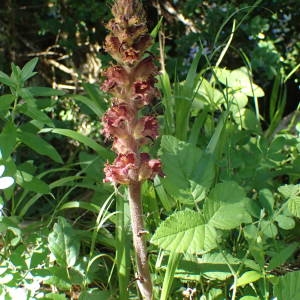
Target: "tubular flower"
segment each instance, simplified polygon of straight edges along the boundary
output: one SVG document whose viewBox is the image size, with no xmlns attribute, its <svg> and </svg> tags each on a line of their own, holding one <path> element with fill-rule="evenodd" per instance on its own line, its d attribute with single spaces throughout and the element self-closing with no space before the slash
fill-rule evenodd
<svg viewBox="0 0 300 300">
<path fill-rule="evenodd" d="M 147 116 L 139 117 L 139 110 L 146 105 L 150 105 L 152 101 L 161 95 L 155 85 L 156 81 L 155 77 L 158 73 L 158 69 L 154 63 L 154 59 L 152 55 L 145 56 L 147 48 L 153 43 L 147 29 L 144 13 L 141 3 L 137 0 L 117 0 L 111 9 L 114 17 L 105 27 L 110 31 L 105 40 L 105 50 L 116 60 L 117 64 L 109 67 L 103 72 L 104 80 L 101 86 L 102 90 L 109 93 L 113 96 L 112 101 L 112 105 L 104 115 L 102 119 L 102 123 L 103 127 L 102 132 L 106 139 L 113 140 L 112 148 L 118 155 L 112 164 L 106 163 L 104 170 L 106 176 L 104 181 L 116 184 L 128 184 L 154 178 L 157 174 L 162 176 L 161 165 L 159 159 L 151 159 L 148 153 L 140 153 L 140 147 L 154 140 L 158 137 L 158 123 L 155 117 L 151 116 Z"/>
</svg>

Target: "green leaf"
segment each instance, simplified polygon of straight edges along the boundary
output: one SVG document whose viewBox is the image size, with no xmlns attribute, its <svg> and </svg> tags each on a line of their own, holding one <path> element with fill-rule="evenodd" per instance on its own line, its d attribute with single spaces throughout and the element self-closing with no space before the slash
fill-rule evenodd
<svg viewBox="0 0 300 300">
<path fill-rule="evenodd" d="M 20 94 L 25 100 L 25 102 L 21 104 L 18 108 L 19 111 L 24 114 L 31 118 L 49 126 L 53 126 L 53 123 L 51 119 L 43 112 L 37 107 L 36 101 L 37 101 L 30 92 L 28 88 L 24 88 L 20 90 Z"/>
<path fill-rule="evenodd" d="M 90 138 L 78 132 L 69 129 L 51 128 L 45 128 L 40 131 L 41 132 L 51 132 L 59 134 L 65 136 L 69 137 L 82 143 L 86 146 L 89 147 L 95 151 L 101 156 L 103 160 L 112 159 L 114 156 L 112 152 L 104 147 L 100 145 Z"/>
<path fill-rule="evenodd" d="M 54 224 L 53 231 L 48 235 L 49 248 L 51 252 L 55 257 L 58 264 L 64 267 L 71 267 L 75 265 L 77 258 L 79 254 L 80 242 L 77 237 L 75 232 L 71 226 L 64 218 L 60 217 L 57 223 Z"/>
<path fill-rule="evenodd" d="M 300 184 L 296 184 L 298 185 L 288 185 L 280 186 L 278 189 L 278 191 L 282 194 L 285 199 L 287 199 L 293 196 L 296 196 L 300 194 Z"/>
<path fill-rule="evenodd" d="M 103 109 L 99 104 L 99 103 L 94 101 L 87 97 L 82 95 L 72 95 L 72 98 L 77 101 L 79 101 L 89 107 L 93 113 L 94 113 L 99 117 L 101 117 L 103 114 Z"/>
<path fill-rule="evenodd" d="M 280 277 L 279 282 L 278 284 L 274 286 L 274 296 L 276 296 L 278 300 L 288 300 L 286 299 L 293 300 L 299 300 L 300 290 L 300 284 L 299 286 L 300 278 L 300 271 L 296 271 L 294 272 L 290 272 L 285 275 L 286 276 Z"/>
<path fill-rule="evenodd" d="M 71 283 L 68 272 L 67 271 L 65 267 L 55 266 L 47 270 L 51 272 L 51 275 L 44 279 L 43 282 L 46 284 L 52 285 L 58 288 L 63 290 L 67 290 L 71 289 L 72 284 Z"/>
<path fill-rule="evenodd" d="M 237 183 L 233 182 L 225 182 L 216 185 L 214 189 L 212 190 L 204 204 L 203 211 L 205 217 L 209 224 L 217 228 L 227 230 L 232 229 L 238 227 L 242 223 L 250 223 L 252 220 L 246 208 L 248 201 L 246 197 L 245 192 Z"/>
<path fill-rule="evenodd" d="M 277 222 L 279 227 L 285 230 L 290 230 L 294 228 L 295 226 L 295 220 L 291 217 L 280 214 L 275 217 L 275 221 Z"/>
<path fill-rule="evenodd" d="M 17 130 L 15 126 L 12 121 L 7 121 L 0 135 L 0 145 L 3 159 L 5 160 L 10 156 L 14 149 L 16 145 L 17 135 Z"/>
<path fill-rule="evenodd" d="M 27 90 L 35 97 L 43 97 L 60 96 L 65 95 L 65 92 L 60 90 L 56 90 L 48 87 L 28 87 Z"/>
<path fill-rule="evenodd" d="M 261 230 L 264 234 L 267 237 L 271 238 L 275 238 L 278 233 L 278 230 L 276 225 L 270 220 L 263 220 L 260 222 Z"/>
<path fill-rule="evenodd" d="M 272 192 L 268 189 L 263 189 L 259 191 L 259 201 L 263 209 L 264 208 L 270 216 L 271 215 L 273 214 L 273 208 L 275 200 L 274 199 Z"/>
<path fill-rule="evenodd" d="M 97 289 L 92 289 L 90 290 L 84 291 L 80 293 L 79 300 L 100 300 L 98 299 L 105 300 L 111 300 L 112 298 L 112 293 L 109 291 L 101 291 Z"/>
<path fill-rule="evenodd" d="M 243 296 L 243 297 L 238 300 L 259 300 L 259 298 L 254 296 Z"/>
<path fill-rule="evenodd" d="M 15 177 L 17 185 L 18 184 L 25 189 L 35 192 L 35 193 L 46 194 L 50 193 L 50 190 L 49 185 L 40 179 L 24 171 L 22 171 L 18 170 L 16 173 L 16 177 Z"/>
<path fill-rule="evenodd" d="M 269 265 L 267 269 L 268 270 L 270 271 L 276 268 L 285 263 L 290 256 L 294 253 L 299 246 L 298 243 L 293 243 L 285 247 L 278 252 L 276 252 L 270 261 Z"/>
<path fill-rule="evenodd" d="M 11 78 L 6 74 L 4 72 L 0 71 L 0 83 L 2 83 L 10 87 L 15 88 L 16 88 L 17 84 L 16 81 Z"/>
<path fill-rule="evenodd" d="M 220 68 L 215 68 L 215 72 L 216 76 L 220 82 L 221 82 L 225 85 L 243 93 L 248 96 L 253 97 L 263 97 L 264 95 L 264 91 L 258 85 L 254 84 L 250 75 L 249 72 L 246 67 L 242 67 L 231 71 Z"/>
<path fill-rule="evenodd" d="M 161 142 L 161 147 L 160 151 L 162 160 L 164 163 L 164 172 L 167 176 L 161 181 L 167 193 L 180 202 L 187 204 L 192 204 L 196 201 L 197 202 L 203 200 L 207 189 L 209 188 L 214 179 L 215 171 L 213 158 L 209 155 L 204 154 L 200 149 L 191 144 L 180 141 L 171 136 L 163 136 Z"/>
<path fill-rule="evenodd" d="M 292 196 L 288 201 L 288 208 L 291 213 L 292 214 L 297 217 L 300 218 L 300 196 Z"/>
<path fill-rule="evenodd" d="M 15 96 L 11 94 L 8 94 L 0 96 L 0 111 L 2 111 L 7 112 L 10 107 L 11 103 L 14 101 L 15 97 Z"/>
<path fill-rule="evenodd" d="M 25 81 L 30 78 L 36 74 L 37 74 L 37 72 L 33 72 L 34 68 L 35 68 L 38 61 L 38 58 L 33 58 L 33 59 L 26 63 L 22 69 L 21 72 L 21 76 L 23 81 Z"/>
<path fill-rule="evenodd" d="M 200 212 L 196 212 L 191 210 L 185 210 L 174 213 L 163 222 L 161 224 L 157 229 L 151 240 L 152 243 L 165 250 L 181 253 L 201 253 L 209 251 L 217 246 L 217 235 L 215 229 L 208 224 L 206 224 L 203 216 Z"/>
<path fill-rule="evenodd" d="M 262 277 L 262 274 L 258 272 L 254 271 L 246 271 L 242 276 L 238 278 L 237 283 L 237 287 L 242 286 L 244 286 L 250 283 L 254 282 L 258 280 Z"/>
<path fill-rule="evenodd" d="M 18 138 L 26 145 L 38 153 L 42 155 L 44 155 L 59 163 L 63 163 L 62 159 L 59 154 L 54 147 L 39 136 L 28 132 L 23 131 L 19 131 L 18 134 Z"/>
</svg>

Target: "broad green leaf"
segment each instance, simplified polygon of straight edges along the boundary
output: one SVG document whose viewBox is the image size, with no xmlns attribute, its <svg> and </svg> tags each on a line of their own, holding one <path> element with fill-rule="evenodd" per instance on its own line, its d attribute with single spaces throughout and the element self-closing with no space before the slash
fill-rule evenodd
<svg viewBox="0 0 300 300">
<path fill-rule="evenodd" d="M 278 190 L 284 197 L 286 199 L 290 198 L 290 197 L 299 195 L 300 193 L 300 184 L 296 184 L 298 185 L 284 185 L 279 187 Z"/>
<path fill-rule="evenodd" d="M 298 218 L 300 218 L 300 196 L 292 196 L 288 201 L 288 208 L 291 213 Z"/>
<path fill-rule="evenodd" d="M 174 213 L 163 222 L 161 224 L 156 231 L 151 240 L 152 243 L 165 250 L 181 253 L 201 253 L 209 251 L 217 246 L 217 235 L 215 229 L 208 224 L 206 224 L 203 216 L 200 212 L 196 212 L 191 210 L 185 210 Z"/>
<path fill-rule="evenodd" d="M 49 248 L 51 252 L 55 257 L 58 264 L 64 267 L 71 267 L 75 265 L 77 258 L 79 254 L 80 242 L 77 237 L 75 232 L 72 227 L 64 218 L 60 217 L 57 223 L 54 224 L 52 233 L 49 234 L 48 239 L 49 244 Z"/>
<path fill-rule="evenodd" d="M 166 177 L 161 180 L 166 192 L 176 200 L 186 204 L 192 204 L 195 202 L 203 200 L 206 191 L 210 186 L 214 179 L 215 170 L 214 167 L 214 162 L 212 157 L 203 153 L 200 149 L 191 144 L 180 141 L 171 136 L 163 136 L 162 138 L 160 151 L 162 160 L 164 162 L 164 166 L 163 166 Z"/>
<path fill-rule="evenodd" d="M 53 89 L 48 87 L 40 87 L 36 86 L 38 87 L 31 87 L 25 88 L 35 97 L 43 97 L 60 96 L 65 95 L 65 92 L 60 90 Z"/>
<path fill-rule="evenodd" d="M 285 275 L 284 276 L 279 278 L 279 282 L 278 284 L 274 286 L 274 296 L 276 296 L 278 300 L 299 300 L 300 290 L 300 284 L 299 286 L 300 278 L 300 271 L 293 271 L 295 272 L 290 272 Z"/>
<path fill-rule="evenodd" d="M 34 72 L 33 73 L 34 68 L 35 68 L 38 61 L 38 58 L 33 58 L 33 59 L 26 63 L 22 69 L 21 72 L 22 80 L 25 81 L 30 78 L 36 74 L 38 73 Z"/>
<path fill-rule="evenodd" d="M 225 102 L 225 100 L 222 93 L 217 89 L 213 87 L 209 81 L 202 77 L 199 77 L 199 82 L 196 88 L 196 93 L 195 98 L 193 103 L 193 107 L 197 110 L 202 110 L 204 106 L 204 105 L 208 105 L 213 109 Z"/>
<path fill-rule="evenodd" d="M 290 256 L 294 253 L 299 246 L 298 243 L 293 243 L 289 245 L 283 248 L 283 249 L 276 253 L 274 255 L 271 259 L 269 265 L 267 269 L 270 271 L 276 268 L 285 263 Z"/>
<path fill-rule="evenodd" d="M 262 274 L 256 271 L 246 271 L 242 276 L 238 278 L 237 282 L 237 286 L 244 286 L 248 284 L 256 281 L 262 278 Z"/>
<path fill-rule="evenodd" d="M 246 197 L 245 192 L 237 183 L 233 182 L 225 182 L 223 183 L 218 183 L 215 187 L 210 193 L 203 206 L 203 211 L 205 218 L 209 224 L 217 228 L 227 230 L 232 229 L 238 227 L 242 223 L 250 223 L 252 219 L 247 211 L 246 206 L 248 202 L 248 198 Z"/>
<path fill-rule="evenodd" d="M 271 238 L 275 238 L 278 233 L 278 230 L 276 225 L 270 220 L 263 220 L 260 222 L 261 230 L 264 234 L 267 237 Z"/>
<path fill-rule="evenodd" d="M 175 276 L 184 280 L 188 280 L 199 281 L 203 275 L 204 277 L 216 280 L 225 280 L 232 276 L 232 273 L 228 265 L 229 264 L 234 269 L 238 269 L 238 267 L 242 262 L 228 253 L 212 252 L 205 254 L 200 258 L 193 255 L 189 255 L 185 254 L 184 259 L 180 263 Z"/>
<path fill-rule="evenodd" d="M 243 296 L 243 297 L 238 300 L 259 300 L 259 298 L 254 296 Z"/>
<path fill-rule="evenodd" d="M 275 217 L 275 221 L 277 222 L 279 227 L 285 230 L 290 230 L 294 228 L 295 226 L 295 220 L 291 217 L 280 214 Z"/>
<path fill-rule="evenodd" d="M 112 159 L 114 155 L 111 151 L 102 146 L 97 143 L 92 139 L 78 132 L 69 129 L 53 128 L 45 128 L 40 131 L 41 132 L 51 132 L 66 136 L 82 143 L 86 146 L 89 147 L 95 151 L 101 156 L 103 160 Z"/>
<path fill-rule="evenodd" d="M 215 68 L 215 72 L 216 76 L 220 82 L 221 82 L 225 85 L 243 93 L 248 96 L 253 97 L 253 96 L 258 97 L 263 97 L 264 95 L 264 91 L 257 85 L 253 83 L 251 76 L 248 71 L 246 67 L 242 67 L 231 71 L 220 68 Z"/>
<path fill-rule="evenodd" d="M 39 136 L 28 132 L 23 131 L 19 131 L 18 134 L 18 138 L 26 145 L 38 153 L 42 155 L 44 155 L 59 163 L 63 163 L 62 159 L 57 151 L 54 147 Z"/>
<path fill-rule="evenodd" d="M 0 112 L 3 111 L 3 112 L 7 112 L 10 107 L 11 103 L 15 100 L 15 96 L 11 94 L 6 94 L 1 96 L 0 97 Z"/>
</svg>

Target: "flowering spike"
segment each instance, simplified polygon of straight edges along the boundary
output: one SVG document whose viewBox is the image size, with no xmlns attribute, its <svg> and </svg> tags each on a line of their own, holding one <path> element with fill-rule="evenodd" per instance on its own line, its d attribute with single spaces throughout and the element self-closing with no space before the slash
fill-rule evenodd
<svg viewBox="0 0 300 300">
<path fill-rule="evenodd" d="M 113 140 L 112 149 L 118 154 L 113 163 L 106 163 L 104 170 L 105 176 L 104 182 L 128 185 L 128 190 L 134 245 L 137 256 L 138 284 L 141 293 L 145 299 L 152 300 L 152 286 L 150 273 L 147 261 L 147 253 L 144 238 L 140 233 L 144 231 L 143 224 L 141 198 L 141 183 L 146 180 L 153 179 L 156 175 L 163 176 L 160 159 L 151 159 L 149 154 L 140 151 L 141 146 L 153 142 L 158 136 L 158 120 L 153 116 L 140 116 L 139 110 L 161 95 L 155 85 L 156 81 L 155 76 L 159 73 L 154 61 L 154 57 L 146 52 L 152 41 L 147 29 L 145 15 L 141 2 L 137 0 L 116 0 L 112 8 L 113 19 L 109 21 L 106 27 L 110 32 L 105 40 L 105 49 L 117 63 L 107 68 L 103 73 L 105 79 L 101 86 L 102 90 L 112 95 L 112 105 L 104 115 L 102 119 L 103 128 L 102 132 L 106 139 Z"/>
</svg>

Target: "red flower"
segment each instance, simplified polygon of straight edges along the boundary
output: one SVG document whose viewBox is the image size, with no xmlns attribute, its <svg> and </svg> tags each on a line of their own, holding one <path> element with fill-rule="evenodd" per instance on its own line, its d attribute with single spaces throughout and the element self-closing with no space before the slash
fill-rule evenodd
<svg viewBox="0 0 300 300">
<path fill-rule="evenodd" d="M 134 136 L 138 141 L 140 145 L 146 144 L 149 140 L 153 140 L 157 138 L 159 136 L 158 131 L 158 123 L 156 118 L 151 116 L 146 116 L 139 119 L 134 129 Z"/>
<path fill-rule="evenodd" d="M 126 86 L 128 86 L 129 82 L 129 76 L 125 69 L 120 66 L 112 66 L 108 68 L 107 68 L 105 72 L 102 74 L 108 78 L 102 83 L 101 89 L 106 92 L 109 92 L 113 94 L 122 94 L 123 91 L 126 90 Z"/>
<path fill-rule="evenodd" d="M 105 165 L 104 172 L 106 176 L 104 180 L 102 181 L 106 182 L 110 182 L 116 184 L 128 184 L 132 181 L 136 179 L 137 170 L 136 165 L 136 161 L 135 154 L 133 153 L 130 153 L 126 154 L 119 154 L 115 160 L 113 164 L 108 164 L 108 163 Z"/>
<path fill-rule="evenodd" d="M 104 115 L 102 119 L 103 127 L 102 133 L 104 134 L 106 138 L 110 138 L 115 136 L 121 138 L 127 135 L 128 135 L 128 123 L 135 117 L 135 113 L 127 106 L 124 104 L 118 104 L 120 105 L 115 105 L 110 108 Z"/>
<path fill-rule="evenodd" d="M 159 74 L 157 66 L 154 64 L 152 56 L 148 56 L 139 62 L 139 64 L 135 67 L 133 72 L 135 76 L 135 78 L 141 80 L 146 80 L 150 78 L 148 77 L 152 77 Z M 153 85 L 155 82 L 154 80 Z"/>
<path fill-rule="evenodd" d="M 148 179 L 152 179 L 157 175 L 162 176 L 163 178 L 164 175 L 161 168 L 161 161 L 158 159 L 150 159 L 150 157 L 148 153 L 141 153 L 140 156 L 141 164 L 139 169 L 139 173 L 138 175 L 139 181 L 143 181 Z"/>
<path fill-rule="evenodd" d="M 149 78 L 148 80 L 138 81 L 134 82 L 134 87 L 133 85 L 134 93 L 134 99 L 138 108 L 140 108 L 151 103 L 151 101 L 159 96 L 159 92 L 158 92 L 157 88 L 154 87 L 155 79 L 153 78 Z"/>
</svg>

